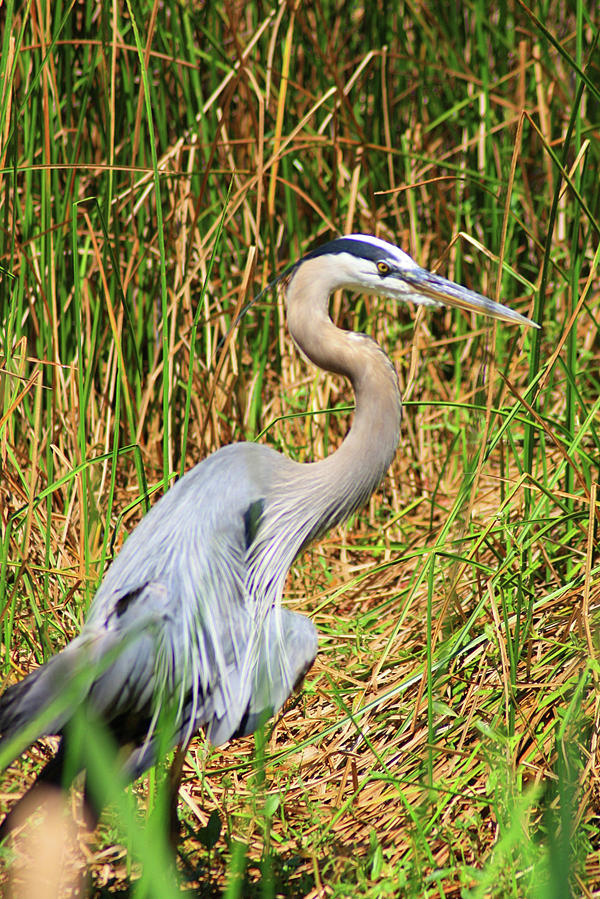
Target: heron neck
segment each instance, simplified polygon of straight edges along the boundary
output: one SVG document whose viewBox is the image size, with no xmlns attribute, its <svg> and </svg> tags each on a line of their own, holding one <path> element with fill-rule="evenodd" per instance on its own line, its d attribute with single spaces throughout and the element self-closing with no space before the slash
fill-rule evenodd
<svg viewBox="0 0 600 899">
<path fill-rule="evenodd" d="M 351 428 L 339 449 L 323 460 L 304 466 L 322 513 L 327 508 L 319 533 L 344 520 L 366 502 L 382 480 L 394 456 L 399 440 L 401 412 L 401 397 L 396 373 L 390 360 L 379 346 L 366 335 L 343 331 L 335 326 L 322 306 L 316 315 L 314 306 L 295 305 L 288 303 L 288 327 L 294 340 L 304 354 L 320 368 L 349 377 L 354 390 L 356 402 L 354 419 Z"/>
<path fill-rule="evenodd" d="M 349 377 L 354 388 L 356 404 L 353 424 L 339 449 L 321 461 L 299 464 L 282 457 L 271 478 L 265 513 L 249 553 L 245 589 L 255 602 L 269 608 L 281 596 L 289 566 L 304 546 L 347 518 L 365 504 L 384 476 L 393 458 L 398 444 L 401 412 L 400 393 L 396 374 L 390 361 L 378 345 L 365 335 L 342 331 L 334 326 L 327 313 L 328 291 L 315 298 L 311 283 L 306 283 L 306 291 L 299 292 L 300 283 L 305 284 L 306 262 L 287 289 L 288 330 L 301 351 L 320 368 Z"/>
</svg>

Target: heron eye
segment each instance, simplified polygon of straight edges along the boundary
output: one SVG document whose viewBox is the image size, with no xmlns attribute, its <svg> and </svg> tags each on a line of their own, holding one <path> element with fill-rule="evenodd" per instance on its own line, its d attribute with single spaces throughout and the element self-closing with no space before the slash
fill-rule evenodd
<svg viewBox="0 0 600 899">
<path fill-rule="evenodd" d="M 389 274 L 390 270 L 390 266 L 384 261 L 379 261 L 377 264 L 377 269 L 380 275 L 384 276 Z"/>
</svg>

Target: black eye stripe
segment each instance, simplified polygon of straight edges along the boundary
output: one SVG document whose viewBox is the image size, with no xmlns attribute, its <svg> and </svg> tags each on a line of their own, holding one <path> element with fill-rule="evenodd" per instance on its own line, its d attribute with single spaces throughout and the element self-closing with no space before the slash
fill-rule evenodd
<svg viewBox="0 0 600 899">
<path fill-rule="evenodd" d="M 348 252 L 354 257 L 368 259 L 375 263 L 382 260 L 382 256 L 385 256 L 385 251 L 382 247 L 357 237 L 345 236 L 347 237 L 338 238 L 320 246 L 305 254 L 304 259 L 314 258 L 318 256 Z"/>
</svg>

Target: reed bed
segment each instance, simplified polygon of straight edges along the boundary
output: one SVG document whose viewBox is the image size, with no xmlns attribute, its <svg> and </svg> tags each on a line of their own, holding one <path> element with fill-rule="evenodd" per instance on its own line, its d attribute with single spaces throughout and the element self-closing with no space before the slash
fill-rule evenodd
<svg viewBox="0 0 600 899">
<path fill-rule="evenodd" d="M 94 837 L 71 837 L 56 895 L 287 897 L 555 897 L 600 895 L 598 720 L 598 495 L 600 372 L 598 16 L 580 0 L 554 4 L 501 0 L 497 4 L 280 2 L 4 2 L 0 88 L 0 504 L 2 523 L 0 610 L 2 678 L 9 683 L 44 661 L 78 632 L 103 570 L 142 514 L 180 473 L 230 441 L 260 440 L 300 461 L 324 457 L 341 444 L 354 402 L 349 384 L 314 370 L 289 345 L 280 297 L 269 293 L 236 324 L 237 313 L 288 263 L 331 235 L 361 231 L 391 239 L 427 266 L 516 308 L 544 325 L 536 334 L 441 310 L 424 312 L 361 296 L 335 295 L 331 312 L 339 325 L 373 334 L 395 361 L 406 402 L 401 446 L 387 479 L 363 513 L 300 556 L 289 576 L 285 603 L 313 617 L 322 636 L 318 660 L 285 714 L 259 734 L 215 751 L 199 736 L 187 757 L 179 806 L 181 831 L 175 860 L 169 861 L 162 810 L 163 765 L 124 792 L 118 787 Z M 1 774 L 0 812 L 25 790 L 56 743 L 39 742 Z M 2 888 L 26 896 L 32 849 L 24 835 L 2 850 Z M 100 741 L 94 770 L 112 784 Z"/>
</svg>

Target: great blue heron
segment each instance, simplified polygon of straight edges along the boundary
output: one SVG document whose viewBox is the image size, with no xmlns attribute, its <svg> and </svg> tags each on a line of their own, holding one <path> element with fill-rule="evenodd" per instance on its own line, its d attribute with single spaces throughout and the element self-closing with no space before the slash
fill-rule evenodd
<svg viewBox="0 0 600 899">
<path fill-rule="evenodd" d="M 128 538 L 100 584 L 81 633 L 59 653 L 20 682 L 8 688 L 0 700 L 0 731 L 3 743 L 50 709 L 37 731 L 26 734 L 31 741 L 46 734 L 64 734 L 76 707 L 85 702 L 112 732 L 118 745 L 130 747 L 123 764 L 126 778 L 135 779 L 157 760 L 157 748 L 187 743 L 201 726 L 214 745 L 254 731 L 259 722 L 278 711 L 316 658 L 318 634 L 310 619 L 281 607 L 285 577 L 294 559 L 308 543 L 348 517 L 366 502 L 387 472 L 399 442 L 401 400 L 395 368 L 381 348 L 367 335 L 339 330 L 328 316 L 328 301 L 333 290 L 344 288 L 422 304 L 447 304 L 523 325 L 534 324 L 520 314 L 422 268 L 396 246 L 371 236 L 355 234 L 334 240 L 307 254 L 281 278 L 290 335 L 302 352 L 318 367 L 350 378 L 357 403 L 352 427 L 338 450 L 321 461 L 299 464 L 263 445 L 240 443 L 222 448 L 187 473 L 152 508 Z"/>
</svg>

